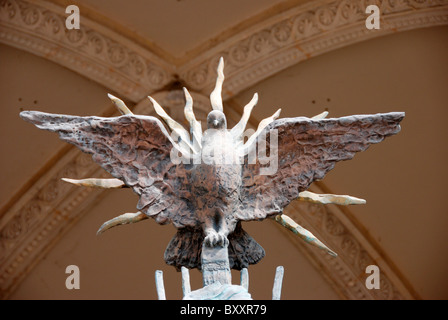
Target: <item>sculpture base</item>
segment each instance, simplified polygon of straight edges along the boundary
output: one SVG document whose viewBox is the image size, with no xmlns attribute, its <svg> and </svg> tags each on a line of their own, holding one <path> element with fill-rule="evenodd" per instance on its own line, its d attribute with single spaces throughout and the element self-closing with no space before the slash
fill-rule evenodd
<svg viewBox="0 0 448 320">
<path fill-rule="evenodd" d="M 181 267 L 182 275 L 182 286 L 184 295 L 183 300 L 253 300 L 248 291 L 249 282 L 248 277 L 248 272 L 246 268 L 241 269 L 241 285 L 232 285 L 231 272 L 229 265 L 228 250 L 228 246 L 220 247 L 210 247 L 203 245 L 201 258 L 203 279 L 203 288 L 191 292 L 188 268 Z M 276 271 L 272 296 L 273 300 L 280 300 L 283 275 L 283 267 L 279 266 Z M 159 300 L 166 300 L 163 280 L 163 275 L 161 271 L 156 271 L 156 286 Z"/>
<path fill-rule="evenodd" d="M 228 246 L 223 246 L 209 247 L 203 244 L 202 246 L 201 263 L 202 267 L 203 283 L 204 287 L 205 287 L 217 282 L 221 283 L 222 285 L 227 284 L 231 284 L 231 272 L 229 264 L 228 250 Z"/>
</svg>

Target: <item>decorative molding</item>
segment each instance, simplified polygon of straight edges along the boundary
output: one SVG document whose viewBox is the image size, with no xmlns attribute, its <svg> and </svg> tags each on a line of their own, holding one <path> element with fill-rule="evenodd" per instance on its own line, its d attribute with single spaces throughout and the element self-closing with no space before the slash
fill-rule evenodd
<svg viewBox="0 0 448 320">
<path fill-rule="evenodd" d="M 154 94 L 152 96 L 165 110 L 173 118 L 180 123 L 183 123 L 189 127 L 189 125 L 185 118 L 184 114 L 185 98 L 183 90 L 179 89 L 166 91 L 161 91 Z M 193 106 L 196 119 L 201 122 L 204 128 L 207 116 L 211 109 L 210 101 L 208 97 L 199 93 L 193 92 L 189 92 L 193 100 Z M 137 105 L 135 109 L 138 109 L 140 114 L 153 114 L 154 110 L 152 104 L 149 99 L 145 99 Z"/>
<path fill-rule="evenodd" d="M 90 208 L 101 200 L 107 191 L 100 189 L 75 187 L 61 180 L 64 177 L 86 178 L 91 177 L 105 178 L 111 176 L 92 161 L 90 155 L 81 152 L 73 146 L 54 166 L 39 179 L 33 187 L 29 190 L 6 212 L 0 218 L 0 299 L 6 299 L 16 288 L 29 272 L 44 256 L 51 248 Z M 181 118 L 174 118 L 180 122 L 183 118 L 183 108 L 185 103 L 182 90 L 169 91 L 162 91 L 152 96 L 163 106 Z M 198 93 L 190 92 L 194 102 L 195 112 L 199 120 L 205 120 L 210 108 L 208 98 Z M 132 108 L 134 113 L 138 114 L 155 115 L 154 109 L 149 99 L 145 98 Z"/>
<path fill-rule="evenodd" d="M 225 98 L 229 98 L 271 75 L 303 60 L 353 43 L 388 34 L 418 28 L 448 24 L 448 0 L 386 0 L 382 1 L 316 0 L 273 17 L 235 35 L 181 66 L 170 65 L 156 55 L 115 33 L 85 18 L 81 31 L 66 30 L 65 25 L 65 10 L 41 0 L 30 2 L 22 0 L 0 0 L 0 42 L 22 49 L 55 62 L 99 83 L 123 97 L 138 103 L 132 111 L 142 114 L 153 113 L 152 107 L 145 95 L 151 94 L 161 105 L 171 107 L 182 103 L 180 93 L 162 89 L 173 80 L 176 69 L 186 87 L 199 92 L 191 92 L 196 108 L 205 114 L 209 108 L 208 94 L 214 85 L 218 56 L 224 56 L 226 63 L 226 77 L 223 94 Z M 48 171 L 6 212 L 0 218 L 0 298 L 7 298 L 56 241 L 104 194 L 102 190 L 74 188 L 60 181 L 60 177 L 69 176 L 81 178 L 91 176 L 101 177 L 106 174 L 88 156 L 75 149 L 71 149 Z M 332 207 L 293 203 L 287 213 L 340 253 L 340 259 L 334 259 L 301 245 L 297 245 L 321 271 L 342 297 L 361 299 L 390 299 L 414 297 L 388 264 L 342 212 Z M 365 264 L 378 264 L 383 274 L 380 292 L 363 289 Z M 369 3 L 377 3 L 382 11 L 381 30 L 369 31 L 363 27 L 366 16 L 362 10 Z"/>
<path fill-rule="evenodd" d="M 173 68 L 157 56 L 116 33 L 97 24 L 87 18 L 82 18 L 82 28 L 69 30 L 65 26 L 65 20 L 67 16 L 64 8 L 43 1 L 31 2 L 20 0 L 0 0 L 0 41 L 11 46 L 27 51 L 50 60 L 99 83 L 104 86 L 118 93 L 123 97 L 135 102 L 139 101 L 149 93 L 159 90 L 172 81 Z"/>
<path fill-rule="evenodd" d="M 223 89 L 223 97 L 227 99 L 280 71 L 309 58 L 349 45 L 388 34 L 426 27 L 448 24 L 448 0 L 377 0 L 373 1 L 363 0 L 318 0 L 306 3 L 256 25 L 251 28 L 237 34 L 179 67 L 179 75 L 191 88 L 199 92 L 209 92 L 213 89 L 217 64 L 220 56 L 224 57 L 226 65 L 226 78 Z M 381 28 L 377 30 L 368 30 L 365 26 L 365 20 L 368 16 L 364 11 L 368 4 L 378 4 L 381 14 Z"/>
<path fill-rule="evenodd" d="M 338 294 L 344 299 L 369 300 L 391 300 L 414 299 L 418 298 L 412 288 L 408 288 L 382 256 L 347 217 L 340 207 L 335 205 L 325 205 L 306 202 L 294 201 L 285 209 L 285 213 L 302 226 L 310 231 L 338 254 L 337 258 L 332 257 L 322 250 L 317 249 L 307 244 L 283 227 L 279 227 L 283 233 L 295 243 L 299 249 L 327 279 Z M 367 276 L 365 272 L 368 265 L 377 265 L 380 270 L 380 290 L 370 290 L 366 288 L 365 283 Z M 324 193 L 316 183 L 309 189 L 319 193 Z"/>
<path fill-rule="evenodd" d="M 2 226 L 0 230 L 0 298 L 5 299 L 10 294 L 33 267 L 62 235 L 66 231 L 82 216 L 92 204 L 99 201 L 100 192 L 96 189 L 80 188 L 74 188 L 60 180 L 67 176 L 86 177 L 94 175 L 104 177 L 108 175 L 95 165 L 91 159 L 90 155 L 80 153 L 77 149 L 72 148 L 62 159 L 33 186 L 2 218 Z"/>
<path fill-rule="evenodd" d="M 146 95 L 160 90 L 174 81 L 176 73 L 189 89 L 206 94 L 212 90 L 215 80 L 216 67 L 220 56 L 226 57 L 226 80 L 222 91 L 225 100 L 276 73 L 309 58 L 349 45 L 369 39 L 393 33 L 419 28 L 448 24 L 448 0 L 314 0 L 281 13 L 239 32 L 182 65 L 172 65 L 148 49 L 144 48 L 111 30 L 83 16 L 82 28 L 78 30 L 65 29 L 65 9 L 42 0 L 0 0 L 0 42 L 22 49 L 60 64 L 114 91 L 121 96 L 135 102 L 142 100 Z M 381 11 L 381 30 L 369 30 L 365 28 L 365 7 L 372 3 L 377 4 Z"/>
</svg>

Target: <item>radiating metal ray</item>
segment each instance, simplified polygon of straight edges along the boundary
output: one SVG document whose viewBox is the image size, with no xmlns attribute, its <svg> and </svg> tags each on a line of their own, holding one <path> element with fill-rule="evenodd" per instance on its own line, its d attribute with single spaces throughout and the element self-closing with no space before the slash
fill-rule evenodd
<svg viewBox="0 0 448 320">
<path fill-rule="evenodd" d="M 106 222 L 101 226 L 97 232 L 97 235 L 101 234 L 107 230 L 116 226 L 124 224 L 129 224 L 138 222 L 149 218 L 148 217 L 147 215 L 139 211 L 136 213 L 126 213 L 112 219 Z"/>
<path fill-rule="evenodd" d="M 124 115 L 130 114 L 131 115 L 133 114 L 130 110 L 125 104 L 122 100 L 116 97 L 111 94 L 108 94 L 108 96 L 112 101 L 119 111 Z"/>
<path fill-rule="evenodd" d="M 193 146 L 190 141 L 190 136 L 187 130 L 180 124 L 169 116 L 164 109 L 160 106 L 156 100 L 149 96 L 148 97 L 153 104 L 154 108 L 156 112 L 165 122 L 172 131 L 179 137 L 180 137 L 180 141 L 176 141 L 179 145 L 181 150 L 191 150 L 195 153 L 198 153 Z"/>
<path fill-rule="evenodd" d="M 366 204 L 366 200 L 346 195 L 322 194 L 318 194 L 307 191 L 299 192 L 298 200 L 316 203 L 325 204 L 347 205 L 362 204 Z"/>
<path fill-rule="evenodd" d="M 185 96 L 186 102 L 186 104 L 184 110 L 185 117 L 190 124 L 190 130 L 192 137 L 192 143 L 196 151 L 198 151 L 202 148 L 201 144 L 202 136 L 202 127 L 200 122 L 196 120 L 196 118 L 193 111 L 193 102 L 192 98 L 190 94 L 186 88 L 183 88 Z"/>
<path fill-rule="evenodd" d="M 280 214 L 275 216 L 275 220 L 283 226 L 290 230 L 297 235 L 306 242 L 314 246 L 324 250 L 332 256 L 336 257 L 338 255 L 330 249 L 318 239 L 309 231 L 304 228 L 298 224 L 288 216 L 284 214 Z"/>
<path fill-rule="evenodd" d="M 63 181 L 79 186 L 87 187 L 102 188 L 106 189 L 125 188 L 127 187 L 123 181 L 119 179 L 112 178 L 108 179 L 93 178 L 81 179 L 77 179 L 61 178 Z"/>
<path fill-rule="evenodd" d="M 219 61 L 218 67 L 217 70 L 218 75 L 217 78 L 215 88 L 210 95 L 210 99 L 212 107 L 214 110 L 218 110 L 222 112 L 223 112 L 222 90 L 222 86 L 225 78 L 224 75 L 223 71 L 224 67 L 224 61 L 222 56 Z"/>
<path fill-rule="evenodd" d="M 279 117 L 281 110 L 282 109 L 278 109 L 272 116 L 262 120 L 259 124 L 259 125 L 255 133 L 251 136 L 249 138 L 243 147 L 245 151 L 243 152 L 246 153 L 252 145 L 260 134 L 268 125 Z"/>
<path fill-rule="evenodd" d="M 258 95 L 256 92 L 251 100 L 244 108 L 243 114 L 239 122 L 232 128 L 230 132 L 236 141 L 237 140 L 241 140 L 243 136 L 246 126 L 251 114 L 253 107 L 257 104 L 258 100 Z"/>
<path fill-rule="evenodd" d="M 317 115 L 312 117 L 311 119 L 314 120 L 319 120 L 323 119 L 327 117 L 329 113 L 328 111 L 325 111 Z"/>
</svg>

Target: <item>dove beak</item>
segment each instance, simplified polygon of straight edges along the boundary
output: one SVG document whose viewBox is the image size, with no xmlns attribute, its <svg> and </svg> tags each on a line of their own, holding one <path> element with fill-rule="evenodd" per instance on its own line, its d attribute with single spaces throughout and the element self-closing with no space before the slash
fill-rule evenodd
<svg viewBox="0 0 448 320">
<path fill-rule="evenodd" d="M 219 121 L 217 120 L 213 120 L 213 123 L 214 127 L 218 127 L 219 123 Z"/>
</svg>

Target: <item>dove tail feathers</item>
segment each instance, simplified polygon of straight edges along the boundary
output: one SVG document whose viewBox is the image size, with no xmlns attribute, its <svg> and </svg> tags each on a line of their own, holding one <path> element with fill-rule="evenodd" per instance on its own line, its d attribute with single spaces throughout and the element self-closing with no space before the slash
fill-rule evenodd
<svg viewBox="0 0 448 320">
<path fill-rule="evenodd" d="M 204 237 L 202 229 L 186 227 L 178 230 L 168 245 L 165 252 L 164 257 L 167 264 L 174 266 L 179 272 L 182 266 L 191 269 L 196 268 L 201 269 L 201 259 L 202 245 Z M 230 268 L 240 270 L 249 266 L 249 264 L 255 264 L 261 260 L 265 255 L 264 249 L 241 227 L 241 223 L 238 223 L 233 233 L 228 236 L 229 244 L 228 251 Z"/>
<path fill-rule="evenodd" d="M 233 233 L 229 235 L 228 239 L 229 241 L 229 262 L 232 269 L 240 270 L 249 266 L 249 264 L 256 264 L 265 256 L 265 252 L 262 246 L 257 243 L 241 226 L 241 223 L 239 222 L 236 227 Z"/>
</svg>

